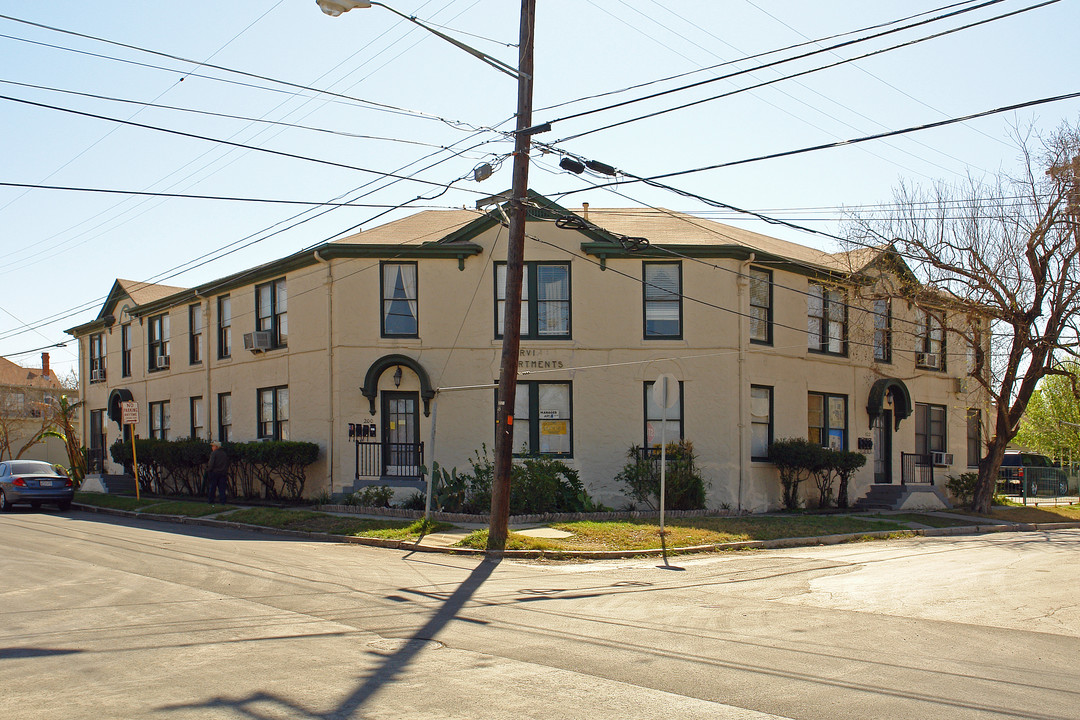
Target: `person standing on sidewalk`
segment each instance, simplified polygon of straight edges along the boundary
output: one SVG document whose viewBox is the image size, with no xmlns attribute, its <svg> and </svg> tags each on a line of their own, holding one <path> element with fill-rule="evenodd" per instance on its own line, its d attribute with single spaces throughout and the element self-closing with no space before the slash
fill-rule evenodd
<svg viewBox="0 0 1080 720">
<path fill-rule="evenodd" d="M 228 478 L 229 457 L 218 441 L 211 441 L 212 450 L 208 462 L 206 474 L 207 478 L 207 484 L 208 502 L 213 505 L 216 491 L 223 505 L 226 499 L 226 490 Z"/>
</svg>

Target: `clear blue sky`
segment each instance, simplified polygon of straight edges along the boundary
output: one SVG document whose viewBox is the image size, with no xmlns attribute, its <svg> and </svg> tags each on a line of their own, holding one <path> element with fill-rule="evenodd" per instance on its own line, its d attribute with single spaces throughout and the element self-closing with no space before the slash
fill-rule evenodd
<svg viewBox="0 0 1080 720">
<path fill-rule="evenodd" d="M 0 18 L 0 95 L 422 180 L 394 182 L 375 175 L 0 99 L 0 182 L 318 202 L 345 197 L 383 207 L 405 206 L 510 151 L 510 142 L 487 128 L 509 129 L 516 98 L 515 82 L 382 8 L 359 9 L 332 20 L 310 0 L 189 0 L 181 4 L 62 0 L 28 3 L 5 0 L 0 15 L 346 95 L 368 106 Z M 654 175 L 842 140 L 1080 91 L 1077 1 L 1067 0 L 989 24 L 642 121 L 565 140 L 604 125 L 830 63 L 1036 4 L 1006 0 L 949 20 L 630 106 L 561 122 L 537 140 L 638 175 Z M 311 217 L 302 206 L 141 197 L 0 186 L 0 353 L 26 365 L 38 363 L 39 347 L 68 340 L 63 330 L 93 318 L 115 277 L 189 286 L 294 252 L 358 225 L 367 228 L 414 210 L 400 209 L 373 221 L 383 208 L 343 208 L 265 238 L 267 230 Z M 940 2 L 716 0 L 539 0 L 536 25 L 535 122 L 554 120 L 608 103 L 754 66 L 760 59 L 702 71 L 740 58 L 933 10 Z M 838 233 L 842 207 L 887 202 L 900 179 L 926 184 L 1015 168 L 1018 152 L 1008 135 L 1015 125 L 1046 131 L 1080 116 L 1080 101 L 1069 100 L 891 139 L 683 176 L 670 183 L 700 195 Z M 484 51 L 516 65 L 517 3 L 513 0 L 402 0 L 387 4 L 439 26 Z M 567 206 L 622 207 L 650 204 L 690 212 L 708 212 L 707 206 L 662 190 L 627 184 L 619 193 L 594 188 L 561 199 Z M 535 153 L 530 186 L 553 198 L 601 180 L 560 172 L 557 155 Z M 416 201 L 410 207 L 459 207 L 510 187 L 509 161 L 487 182 L 462 181 L 436 199 Z M 708 216 L 823 248 L 829 241 L 713 213 Z M 683 73 L 695 73 L 676 81 L 558 107 L 552 106 Z M 143 102 L 307 127 L 293 127 L 148 107 Z M 51 350 L 54 365 L 66 372 L 76 360 L 75 344 Z M 135 101 L 122 103 L 48 91 L 27 84 Z M 191 267 L 192 260 L 264 238 L 225 256 Z"/>
</svg>

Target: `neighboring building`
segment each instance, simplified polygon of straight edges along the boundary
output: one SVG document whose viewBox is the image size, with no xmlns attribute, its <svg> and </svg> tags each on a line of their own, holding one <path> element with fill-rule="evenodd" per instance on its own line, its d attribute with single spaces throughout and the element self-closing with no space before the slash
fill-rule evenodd
<svg viewBox="0 0 1080 720">
<path fill-rule="evenodd" d="M 42 431 L 49 429 L 52 409 L 62 395 L 67 395 L 72 402 L 77 401 L 78 391 L 70 389 L 65 389 L 50 367 L 49 353 L 41 353 L 41 368 L 21 366 L 0 357 L 0 460 L 17 458 L 39 460 L 68 465 L 68 459 L 64 443 L 56 438 L 41 438 Z"/>
<path fill-rule="evenodd" d="M 709 487 L 708 506 L 759 511 L 780 505 L 781 486 L 765 455 L 773 438 L 808 437 L 825 445 L 867 452 L 869 463 L 856 477 L 853 498 L 863 496 L 872 484 L 901 481 L 901 453 L 937 454 L 938 476 L 964 470 L 977 459 L 986 404 L 967 382 L 969 353 L 942 316 L 874 297 L 874 278 L 905 267 L 884 249 L 831 254 L 691 216 L 647 209 L 568 210 L 534 194 L 527 239 L 515 443 L 525 451 L 556 454 L 578 469 L 592 496 L 616 508 L 627 504 L 615 479 L 631 446 L 659 442 L 662 418 L 649 389 L 660 373 L 671 373 L 681 382 L 681 397 L 668 412 L 665 435 L 692 440 Z M 324 453 L 309 474 L 307 493 L 340 492 L 372 481 L 408 485 L 431 460 L 432 437 L 439 465 L 466 469 L 475 450 L 493 447 L 495 390 L 499 370 L 507 232 L 499 207 L 486 215 L 465 210 L 424 212 L 186 290 L 117 280 L 97 319 L 67 331 L 78 338 L 87 418 L 84 443 L 99 457 L 119 435 L 119 401 L 138 401 L 142 437 L 306 440 L 318 443 Z"/>
</svg>

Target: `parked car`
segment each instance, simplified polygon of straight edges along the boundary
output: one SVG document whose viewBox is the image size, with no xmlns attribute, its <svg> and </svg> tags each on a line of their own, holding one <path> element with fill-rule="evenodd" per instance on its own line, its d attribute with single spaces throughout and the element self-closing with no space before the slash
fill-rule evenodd
<svg viewBox="0 0 1080 720">
<path fill-rule="evenodd" d="M 1000 467 L 998 487 L 999 492 L 1009 495 L 1026 495 L 1030 497 L 1064 495 L 1068 493 L 1068 479 L 1066 473 L 1047 456 L 1033 453 L 1017 452 L 1007 452 Z"/>
<path fill-rule="evenodd" d="M 44 503 L 56 504 L 62 512 L 70 508 L 74 495 L 73 483 L 63 470 L 46 462 L 27 460 L 0 461 L 0 511 L 5 511 L 15 504 L 28 504 L 37 509 Z"/>
</svg>

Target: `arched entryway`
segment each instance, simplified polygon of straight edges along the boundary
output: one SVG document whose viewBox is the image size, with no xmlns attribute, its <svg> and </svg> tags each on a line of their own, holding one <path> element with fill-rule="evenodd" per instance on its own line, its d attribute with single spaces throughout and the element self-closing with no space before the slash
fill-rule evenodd
<svg viewBox="0 0 1080 720">
<path fill-rule="evenodd" d="M 884 378 L 876 381 L 870 390 L 867 406 L 872 431 L 874 474 L 874 484 L 891 484 L 893 480 L 893 435 L 902 421 L 911 415 L 913 408 L 909 392 L 902 380 L 895 378 Z"/>
<path fill-rule="evenodd" d="M 358 435 L 354 437 L 357 449 L 357 480 L 363 483 L 378 481 L 387 484 L 406 485 L 422 481 L 423 452 L 424 446 L 420 438 L 420 417 L 419 408 L 422 401 L 424 417 L 430 416 L 430 402 L 435 394 L 426 371 L 415 359 L 399 354 L 392 354 L 380 358 L 369 367 L 361 391 L 370 402 L 370 414 L 377 417 L 377 433 L 374 437 Z M 380 391 L 380 380 L 386 372 L 392 372 L 394 388 L 385 387 Z M 415 382 L 405 382 L 406 389 L 400 389 L 407 372 L 415 376 Z"/>
</svg>

